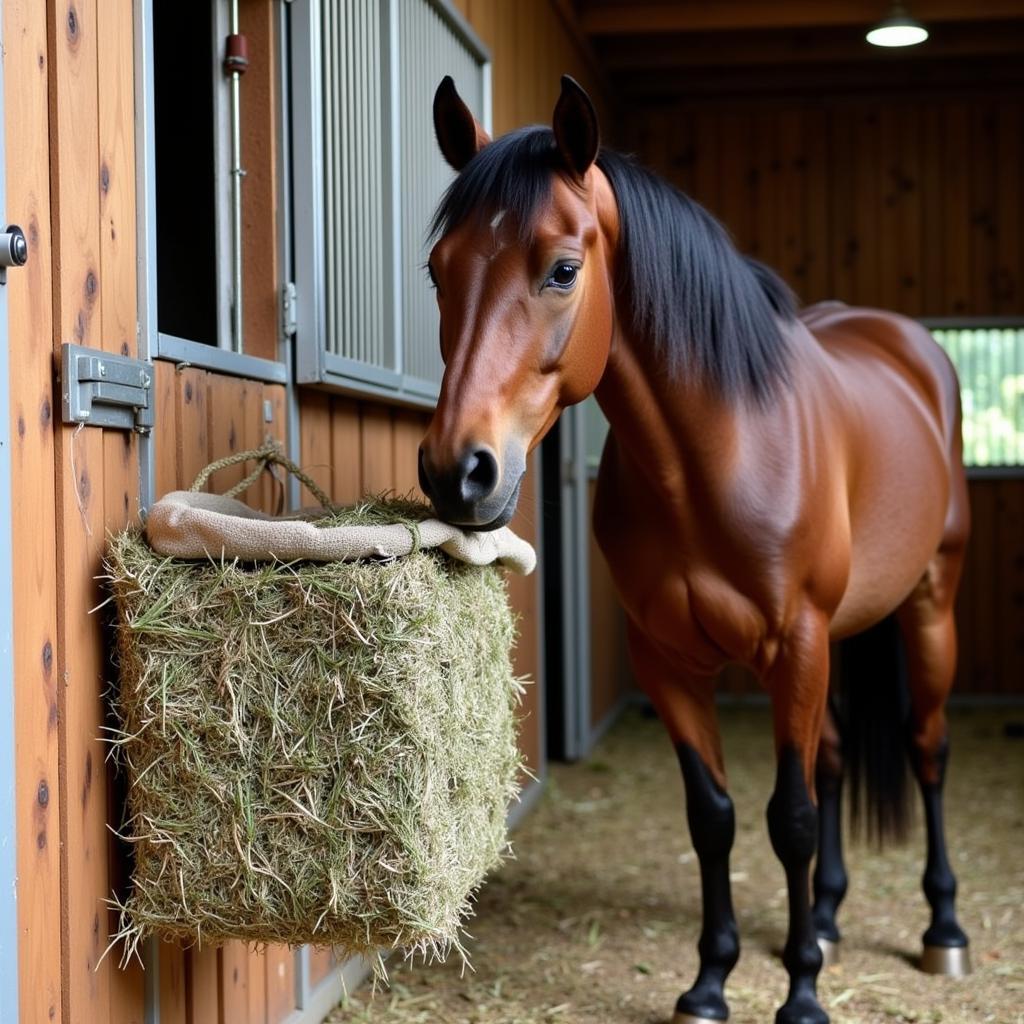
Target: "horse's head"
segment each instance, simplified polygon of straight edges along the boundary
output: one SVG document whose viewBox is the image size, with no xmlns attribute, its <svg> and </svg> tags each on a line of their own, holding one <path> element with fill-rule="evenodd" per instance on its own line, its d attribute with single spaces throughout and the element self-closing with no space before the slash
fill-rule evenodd
<svg viewBox="0 0 1024 1024">
<path fill-rule="evenodd" d="M 607 364 L 613 329 L 613 278 L 611 260 L 617 226 L 614 198 L 605 176 L 593 165 L 600 145 L 597 118 L 589 97 L 572 79 L 564 77 L 552 127 L 524 129 L 491 142 L 458 95 L 450 77 L 441 82 L 434 99 L 434 125 L 442 153 L 459 174 L 441 202 L 433 229 L 437 238 L 427 266 L 440 309 L 440 345 L 445 368 L 438 405 L 420 451 L 420 484 L 443 519 L 482 530 L 507 524 L 514 513 L 527 457 L 566 407 L 583 399 L 595 389 Z"/>
</svg>

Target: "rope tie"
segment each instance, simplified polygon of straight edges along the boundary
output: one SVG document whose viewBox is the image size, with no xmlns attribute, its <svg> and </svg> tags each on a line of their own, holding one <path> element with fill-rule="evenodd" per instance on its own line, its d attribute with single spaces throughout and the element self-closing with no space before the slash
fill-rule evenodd
<svg viewBox="0 0 1024 1024">
<path fill-rule="evenodd" d="M 332 511 L 336 507 L 324 490 L 294 462 L 285 455 L 276 440 L 270 439 L 261 447 L 233 454 L 210 463 L 197 476 L 190 488 L 190 492 L 199 492 L 214 473 L 230 466 L 252 460 L 258 463 L 257 468 L 224 493 L 228 497 L 235 497 L 242 493 L 260 478 L 263 472 L 271 472 L 272 465 L 279 465 L 296 478 L 312 493 L 327 511 Z M 418 534 L 415 539 L 418 547 Z"/>
</svg>

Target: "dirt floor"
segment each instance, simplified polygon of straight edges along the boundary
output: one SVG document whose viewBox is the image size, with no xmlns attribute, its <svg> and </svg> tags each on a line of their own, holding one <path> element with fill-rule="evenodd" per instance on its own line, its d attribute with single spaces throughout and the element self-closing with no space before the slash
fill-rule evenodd
<svg viewBox="0 0 1024 1024">
<path fill-rule="evenodd" d="M 694 978 L 700 915 L 698 868 L 685 828 L 683 791 L 674 754 L 658 722 L 632 712 L 615 727 L 585 764 L 552 767 L 543 802 L 513 837 L 517 858 L 491 879 L 480 895 L 475 919 L 470 922 L 472 972 L 457 964 L 391 967 L 391 989 L 358 991 L 329 1019 L 336 1024 L 660 1024 L 670 1020 L 675 1000 Z M 819 993 L 833 1023 L 918 1022 L 1024 1024 L 1024 738 L 1012 738 L 1012 723 L 1024 721 L 1024 709 L 953 712 L 947 810 L 952 862 L 960 883 L 960 918 L 971 939 L 975 973 L 967 980 L 928 977 L 913 967 L 928 914 L 918 885 L 924 861 L 920 820 L 909 845 L 880 854 L 856 844 L 847 851 L 851 886 L 839 920 L 844 936 L 841 964 L 821 973 Z M 738 828 L 731 873 L 743 953 L 726 989 L 734 1024 L 770 1024 L 786 989 L 779 957 L 786 920 L 784 877 L 768 843 L 763 813 L 774 777 L 767 709 L 726 709 L 721 717 Z"/>
</svg>

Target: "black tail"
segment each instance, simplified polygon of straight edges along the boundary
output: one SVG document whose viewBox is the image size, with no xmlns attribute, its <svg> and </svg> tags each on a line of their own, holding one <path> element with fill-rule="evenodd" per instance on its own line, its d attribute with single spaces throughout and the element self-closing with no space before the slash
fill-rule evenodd
<svg viewBox="0 0 1024 1024">
<path fill-rule="evenodd" d="M 901 841 L 905 838 L 910 815 L 907 747 L 909 704 L 905 651 L 895 616 L 891 615 L 863 633 L 840 642 L 839 660 L 840 710 L 839 723 L 845 773 L 849 783 L 851 820 L 854 831 L 863 831 L 880 846 L 887 841 Z"/>
</svg>

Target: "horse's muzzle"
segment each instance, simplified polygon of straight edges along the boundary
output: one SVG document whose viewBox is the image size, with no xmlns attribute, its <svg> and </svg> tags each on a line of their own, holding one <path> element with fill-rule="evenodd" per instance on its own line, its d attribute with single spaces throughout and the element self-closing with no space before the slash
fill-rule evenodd
<svg viewBox="0 0 1024 1024">
<path fill-rule="evenodd" d="M 494 530 L 506 524 L 514 514 L 520 489 L 521 475 L 514 477 L 515 483 L 511 488 L 504 486 L 497 458 L 492 449 L 486 446 L 468 448 L 450 468 L 440 470 L 429 465 L 421 446 L 418 468 L 420 487 L 430 500 L 440 518 L 453 524 L 476 530 Z"/>
</svg>

